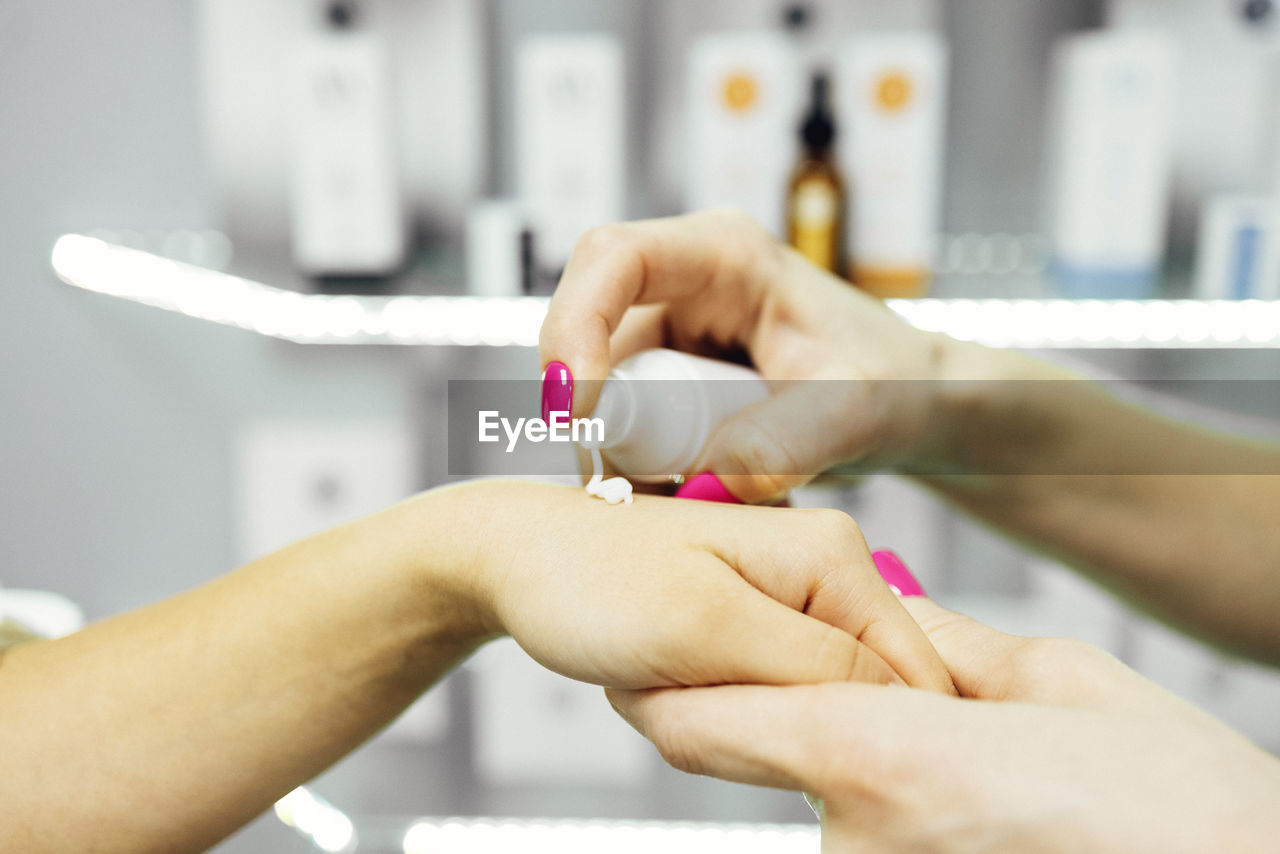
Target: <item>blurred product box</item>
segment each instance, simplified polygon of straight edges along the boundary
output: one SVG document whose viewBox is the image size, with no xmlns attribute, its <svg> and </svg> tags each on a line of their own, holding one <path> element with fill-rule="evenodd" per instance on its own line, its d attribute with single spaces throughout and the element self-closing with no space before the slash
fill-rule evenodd
<svg viewBox="0 0 1280 854">
<path fill-rule="evenodd" d="M 790 168 L 795 157 L 797 124 L 805 93 L 796 48 L 782 33 L 758 32 L 712 34 L 696 41 L 691 48 L 687 97 L 688 125 L 686 208 L 696 210 L 725 205 L 742 209 L 780 238 L 783 234 L 783 214 Z"/>
<path fill-rule="evenodd" d="M 1097 298 L 1140 298 L 1153 295 L 1164 255 L 1173 148 L 1172 131 L 1175 96 L 1175 49 L 1167 35 L 1136 30 L 1119 32 L 1092 32 L 1061 39 L 1053 58 L 1047 190 L 1047 227 L 1053 247 L 1055 280 L 1066 296 Z"/>
<path fill-rule="evenodd" d="M 623 787 L 643 783 L 651 768 L 652 746 L 613 711 L 600 687 L 570 680 L 546 669 L 534 661 L 510 638 L 492 642 L 467 665 L 474 677 L 473 705 L 476 765 L 486 782 L 492 785 L 539 784 L 553 781 L 600 784 Z"/>
<path fill-rule="evenodd" d="M 920 296 L 927 289 L 936 249 L 942 189 L 948 51 L 940 35 L 930 31 L 867 32 L 849 38 L 840 49 L 834 109 L 841 129 L 838 141 L 841 163 L 849 178 L 848 193 L 852 207 L 846 236 L 851 258 L 850 278 L 858 285 L 883 296 Z"/>
<path fill-rule="evenodd" d="M 1280 199 L 1270 196 L 1224 194 L 1208 198 L 1202 209 L 1196 264 L 1195 297 L 1202 299 L 1280 299 Z"/>
<path fill-rule="evenodd" d="M 577 237 L 591 227 L 625 218 L 626 163 L 624 63 L 622 46 L 616 37 L 606 34 L 532 35 L 521 41 L 516 52 L 516 152 L 517 196 L 528 212 L 535 238 L 537 255 L 549 267 L 560 267 L 567 261 Z"/>
<path fill-rule="evenodd" d="M 292 106 L 291 217 L 293 255 L 299 269 L 311 275 L 377 275 L 391 273 L 402 264 L 406 250 L 406 228 L 396 150 L 396 129 L 390 54 L 383 38 L 360 19 L 360 5 L 335 1 L 328 5 L 325 25 L 306 35 L 295 57 Z"/>
</svg>

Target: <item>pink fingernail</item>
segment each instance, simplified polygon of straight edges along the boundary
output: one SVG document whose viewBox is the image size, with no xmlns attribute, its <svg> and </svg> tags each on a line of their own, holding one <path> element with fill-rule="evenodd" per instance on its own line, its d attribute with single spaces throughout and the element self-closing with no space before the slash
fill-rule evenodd
<svg viewBox="0 0 1280 854">
<path fill-rule="evenodd" d="M 560 412 L 571 413 L 572 409 L 574 383 L 572 375 L 567 365 L 557 360 L 548 364 L 543 375 L 541 393 L 541 414 L 544 422 L 550 422 L 552 412 Z"/>
<path fill-rule="evenodd" d="M 891 550 L 878 550 L 872 553 L 872 558 L 875 566 L 881 576 L 895 594 L 902 597 L 925 596 L 925 592 L 919 583 L 899 557 Z"/>
<path fill-rule="evenodd" d="M 743 503 L 728 490 L 717 476 L 708 471 L 700 473 L 687 481 L 677 490 L 674 497 L 725 503 L 739 504 Z"/>
</svg>

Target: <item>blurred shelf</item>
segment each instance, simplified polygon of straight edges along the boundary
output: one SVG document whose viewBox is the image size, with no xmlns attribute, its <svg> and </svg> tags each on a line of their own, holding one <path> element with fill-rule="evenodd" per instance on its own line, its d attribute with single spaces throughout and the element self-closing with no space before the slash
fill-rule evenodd
<svg viewBox="0 0 1280 854">
<path fill-rule="evenodd" d="M 61 280 L 73 286 L 297 343 L 486 346 L 535 346 L 548 302 L 544 297 L 487 298 L 460 296 L 371 296 L 308 294 L 276 287 L 84 235 L 68 234 L 58 239 L 52 253 L 52 267 Z M 1040 348 L 1272 348 L 1280 346 L 1280 301 L 989 299 L 943 299 L 889 300 L 887 305 L 907 322 L 924 329 L 996 347 Z"/>
<path fill-rule="evenodd" d="M 670 854 L 704 854 L 708 852 L 733 852 L 737 854 L 816 854 L 820 847 L 819 825 L 781 824 L 723 824 L 695 822 L 467 817 L 379 818 L 350 817 L 305 787 L 299 787 L 276 803 L 274 812 L 281 822 L 297 831 L 318 852 L 385 852 L 399 854 L 503 854 L 514 851 L 553 851 L 559 854 L 596 854 L 603 851 L 631 854 L 660 851 Z"/>
</svg>

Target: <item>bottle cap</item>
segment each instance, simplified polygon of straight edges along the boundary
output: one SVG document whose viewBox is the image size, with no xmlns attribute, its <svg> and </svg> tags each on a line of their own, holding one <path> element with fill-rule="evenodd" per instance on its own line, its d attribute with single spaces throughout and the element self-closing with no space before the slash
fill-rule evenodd
<svg viewBox="0 0 1280 854">
<path fill-rule="evenodd" d="M 811 151 L 824 152 L 832 145 L 836 133 L 835 124 L 828 105 L 828 76 L 824 71 L 813 74 L 811 82 L 811 96 L 810 105 L 801 128 L 801 134 L 805 144 Z"/>
</svg>

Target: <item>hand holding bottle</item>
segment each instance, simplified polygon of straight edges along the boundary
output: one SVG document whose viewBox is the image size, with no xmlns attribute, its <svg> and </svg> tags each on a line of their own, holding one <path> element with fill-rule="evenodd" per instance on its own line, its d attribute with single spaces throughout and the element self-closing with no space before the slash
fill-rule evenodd
<svg viewBox="0 0 1280 854">
<path fill-rule="evenodd" d="M 713 471 L 736 497 L 752 503 L 770 500 L 836 464 L 859 460 L 881 464 L 927 454 L 931 444 L 929 384 L 900 380 L 936 380 L 953 374 L 959 357 L 974 358 L 958 342 L 917 330 L 901 322 L 879 302 L 813 266 L 741 213 L 720 210 L 666 219 L 598 227 L 583 237 L 570 260 L 542 328 L 540 347 L 543 364 L 562 362 L 575 380 L 603 380 L 612 365 L 640 350 L 662 346 L 708 356 L 745 356 L 773 387 L 774 396 L 726 421 L 712 436 L 699 460 L 685 474 Z M 587 416 L 595 406 L 599 383 L 582 383 L 572 402 L 574 416 Z"/>
</svg>

